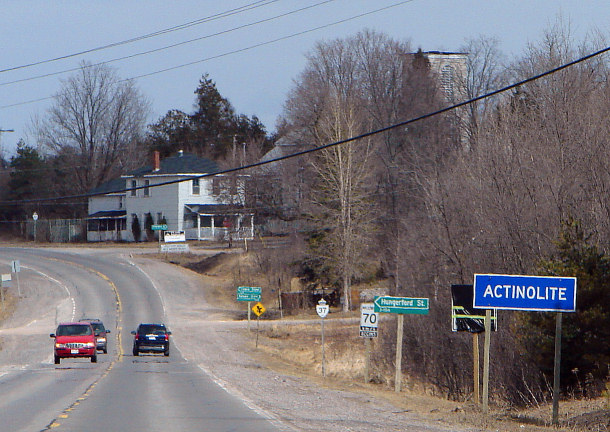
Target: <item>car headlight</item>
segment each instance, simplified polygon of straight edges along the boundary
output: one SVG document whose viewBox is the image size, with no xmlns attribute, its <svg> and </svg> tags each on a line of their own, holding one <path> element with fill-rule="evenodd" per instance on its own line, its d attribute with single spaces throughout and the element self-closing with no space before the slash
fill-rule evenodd
<svg viewBox="0 0 610 432">
<path fill-rule="evenodd" d="M 60 343 L 56 343 L 55 346 L 57 348 L 66 348 L 65 344 Z"/>
<path fill-rule="evenodd" d="M 84 346 L 86 348 L 94 348 L 95 346 L 95 344 L 91 342 L 87 342 L 89 343 L 85 343 Z"/>
</svg>

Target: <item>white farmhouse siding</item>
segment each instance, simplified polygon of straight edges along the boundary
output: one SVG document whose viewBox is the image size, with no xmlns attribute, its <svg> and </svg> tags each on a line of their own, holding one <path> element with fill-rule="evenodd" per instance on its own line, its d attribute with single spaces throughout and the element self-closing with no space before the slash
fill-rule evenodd
<svg viewBox="0 0 610 432">
<path fill-rule="evenodd" d="M 225 177 L 221 180 L 231 180 L 238 188 L 223 185 L 221 189 L 213 187 L 214 181 L 212 176 L 202 177 L 218 171 L 218 167 L 213 161 L 178 151 L 177 155 L 160 160 L 158 153 L 154 155 L 153 164 L 136 170 L 117 179 L 123 192 L 116 197 L 106 196 L 92 198 L 89 202 L 89 212 L 90 218 L 105 216 L 108 211 L 117 207 L 124 207 L 121 211 L 124 226 L 126 220 L 126 229 L 120 234 L 123 240 L 134 241 L 132 223 L 136 215 L 140 226 L 142 235 L 141 240 L 146 238 L 145 225 L 148 213 L 152 216 L 153 224 L 159 224 L 164 220 L 170 231 L 185 231 L 186 238 L 200 240 L 224 238 L 232 239 L 253 237 L 253 215 L 242 213 L 245 202 L 245 184 L 246 176 Z M 87 237 L 92 241 L 104 241 L 98 234 Z M 117 216 L 111 212 L 110 216 Z"/>
</svg>

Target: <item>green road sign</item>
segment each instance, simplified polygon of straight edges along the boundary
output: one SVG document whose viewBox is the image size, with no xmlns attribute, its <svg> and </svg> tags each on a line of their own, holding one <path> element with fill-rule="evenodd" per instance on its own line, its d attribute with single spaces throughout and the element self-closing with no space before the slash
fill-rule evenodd
<svg viewBox="0 0 610 432">
<path fill-rule="evenodd" d="M 381 296 L 374 299 L 374 311 L 382 313 L 411 314 L 428 314 L 429 308 L 429 298 L 409 298 L 399 297 Z"/>
<path fill-rule="evenodd" d="M 151 226 L 151 230 L 155 231 L 162 230 L 167 230 L 168 228 L 166 224 L 156 224 L 158 225 L 153 225 Z"/>
<path fill-rule="evenodd" d="M 252 301 L 261 302 L 261 295 L 262 291 L 261 287 L 251 287 L 241 286 L 237 288 L 237 301 Z"/>
</svg>

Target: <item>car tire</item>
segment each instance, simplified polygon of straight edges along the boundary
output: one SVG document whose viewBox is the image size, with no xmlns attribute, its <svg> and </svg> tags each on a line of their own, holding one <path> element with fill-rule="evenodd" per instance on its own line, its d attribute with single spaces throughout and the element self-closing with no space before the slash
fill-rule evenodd
<svg viewBox="0 0 610 432">
<path fill-rule="evenodd" d="M 169 348 L 164 351 L 164 356 L 168 357 L 170 354 Z"/>
<path fill-rule="evenodd" d="M 107 354 L 107 350 L 106 346 L 103 350 L 103 353 L 106 354 Z"/>
<path fill-rule="evenodd" d="M 137 356 L 139 355 L 139 351 L 135 346 L 133 349 L 133 356 Z"/>
<path fill-rule="evenodd" d="M 91 358 L 91 362 L 93 363 L 97 363 L 97 354 L 93 355 Z"/>
<path fill-rule="evenodd" d="M 55 355 L 54 358 L 54 363 L 56 364 L 60 364 L 61 358 L 59 356 Z"/>
</svg>

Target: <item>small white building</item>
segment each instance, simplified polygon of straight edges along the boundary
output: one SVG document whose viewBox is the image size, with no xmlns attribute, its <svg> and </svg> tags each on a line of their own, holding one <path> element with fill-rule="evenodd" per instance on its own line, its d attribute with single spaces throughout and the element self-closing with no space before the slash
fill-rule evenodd
<svg viewBox="0 0 610 432">
<path fill-rule="evenodd" d="M 180 151 L 176 155 L 160 160 L 159 153 L 155 151 L 152 165 L 141 168 L 102 185 L 89 192 L 96 195 L 89 197 L 87 241 L 133 241 L 147 238 L 152 233 L 145 228 L 155 225 L 166 224 L 169 231 L 184 231 L 187 240 L 235 240 L 254 237 L 253 214 L 244 212 L 246 175 L 209 175 L 219 171 L 216 162 Z M 140 239 L 133 236 L 141 232 Z"/>
</svg>

